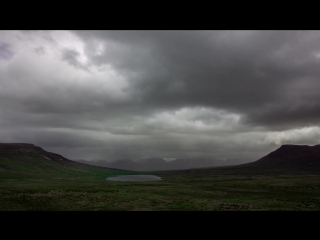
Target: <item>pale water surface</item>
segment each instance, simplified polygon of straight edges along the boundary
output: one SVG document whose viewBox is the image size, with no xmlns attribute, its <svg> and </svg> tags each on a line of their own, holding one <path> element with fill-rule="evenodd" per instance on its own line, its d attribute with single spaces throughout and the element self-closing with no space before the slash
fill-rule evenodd
<svg viewBox="0 0 320 240">
<path fill-rule="evenodd" d="M 159 177 L 155 175 L 118 175 L 120 176 L 113 177 L 109 177 L 105 180 L 116 181 L 158 181 L 162 180 L 161 177 Z"/>
</svg>

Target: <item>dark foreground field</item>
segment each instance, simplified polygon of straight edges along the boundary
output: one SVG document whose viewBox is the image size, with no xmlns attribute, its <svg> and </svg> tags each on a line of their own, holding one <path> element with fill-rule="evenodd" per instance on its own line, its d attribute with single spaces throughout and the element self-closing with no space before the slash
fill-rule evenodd
<svg viewBox="0 0 320 240">
<path fill-rule="evenodd" d="M 14 144 L 0 144 L 0 211 L 10 210 L 65 211 L 144 210 L 166 210 L 209 211 L 214 210 L 229 211 L 304 210 L 320 210 L 320 145 L 312 147 L 300 146 L 283 146 L 257 161 L 249 164 L 227 167 L 146 173 L 162 177 L 163 181 L 153 182 L 108 182 L 106 178 L 119 175 L 144 174 L 137 172 L 93 166 L 74 162 L 57 154 L 48 152 L 32 144 L 16 143 Z"/>
<path fill-rule="evenodd" d="M 19 179 L 8 176 L 0 178 L 0 210 L 20 210 L 87 211 L 95 210 L 99 211 L 110 210 L 182 210 L 192 211 L 196 210 L 205 211 L 255 211 L 278 210 L 282 211 L 293 210 L 320 210 L 320 175 L 315 172 L 285 171 L 263 170 L 251 170 L 243 168 L 224 168 L 220 169 L 203 169 L 153 173 L 164 179 L 158 182 L 117 182 L 105 181 L 103 176 L 78 177 L 48 178 L 27 178 Z"/>
</svg>

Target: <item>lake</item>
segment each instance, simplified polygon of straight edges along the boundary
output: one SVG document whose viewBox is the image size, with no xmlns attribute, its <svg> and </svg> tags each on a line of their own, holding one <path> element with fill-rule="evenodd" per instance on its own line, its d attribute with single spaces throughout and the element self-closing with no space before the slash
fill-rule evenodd
<svg viewBox="0 0 320 240">
<path fill-rule="evenodd" d="M 109 177 L 105 180 L 114 181 L 158 181 L 162 180 L 161 177 L 159 177 L 155 175 L 118 175 L 120 176 L 113 177 Z"/>
</svg>

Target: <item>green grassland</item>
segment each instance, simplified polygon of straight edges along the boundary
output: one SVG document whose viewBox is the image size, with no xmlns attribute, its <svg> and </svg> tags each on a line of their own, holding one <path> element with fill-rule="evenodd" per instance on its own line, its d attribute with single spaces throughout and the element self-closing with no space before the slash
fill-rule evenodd
<svg viewBox="0 0 320 240">
<path fill-rule="evenodd" d="M 115 176 L 121 174 L 123 175 L 128 174 L 137 174 L 136 172 L 116 169 L 111 169 L 93 166 L 91 166 L 84 164 L 72 162 L 66 162 L 62 165 L 60 165 L 55 162 L 47 160 L 43 158 L 32 158 L 26 157 L 22 159 L 18 157 L 17 158 L 5 159 L 3 157 L 1 163 L 6 165 L 5 169 L 0 167 L 0 181 L 7 179 L 22 179 L 23 181 L 28 180 L 50 180 L 58 178 L 61 179 L 65 179 L 69 181 L 72 179 L 81 179 L 81 181 L 100 180 L 105 180 L 106 177 Z"/>
<path fill-rule="evenodd" d="M 158 211 L 168 210 L 177 211 L 268 211 L 272 210 L 281 211 L 305 211 L 320 210 L 320 174 L 316 172 L 286 171 L 277 171 L 264 169 L 256 170 L 241 168 L 202 169 L 177 171 L 157 172 L 151 173 L 161 177 L 163 181 L 153 182 L 114 182 L 104 180 L 110 176 L 129 174 L 142 174 L 135 172 L 95 167 L 71 162 L 67 165 L 61 166 L 45 161 L 33 167 L 26 163 L 21 163 L 22 159 L 14 161 L 7 159 L 10 163 L 15 162 L 17 170 L 0 168 L 0 211 L 10 210 L 61 211 L 103 211 L 107 210 L 124 211 L 147 211 L 151 210 Z M 10 164 L 3 159 L 2 164 L 8 166 Z"/>
</svg>

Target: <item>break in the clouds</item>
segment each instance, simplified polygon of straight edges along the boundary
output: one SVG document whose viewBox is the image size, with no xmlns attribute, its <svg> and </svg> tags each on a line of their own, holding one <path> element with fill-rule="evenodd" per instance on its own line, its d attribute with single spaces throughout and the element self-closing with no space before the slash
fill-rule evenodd
<svg viewBox="0 0 320 240">
<path fill-rule="evenodd" d="M 160 157 L 192 157 L 205 156 L 219 158 L 245 157 L 258 159 L 281 144 L 319 144 L 320 128 L 320 31 L 172 31 L 0 31 L 0 128 L 1 142 L 26 142 L 35 144 L 73 159 L 98 159 L 113 160 L 117 158 L 131 158 L 147 156 Z"/>
</svg>

